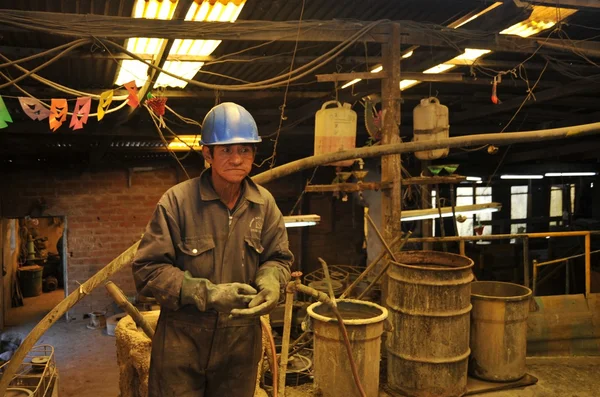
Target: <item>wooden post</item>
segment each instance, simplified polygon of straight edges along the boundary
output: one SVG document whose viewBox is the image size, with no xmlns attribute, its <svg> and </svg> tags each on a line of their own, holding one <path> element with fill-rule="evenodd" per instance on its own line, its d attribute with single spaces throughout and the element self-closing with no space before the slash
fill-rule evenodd
<svg viewBox="0 0 600 397">
<path fill-rule="evenodd" d="M 400 45 L 400 25 L 394 22 L 391 26 L 391 36 L 389 42 L 382 45 L 382 62 L 383 68 L 387 73 L 388 77 L 382 80 L 382 111 L 383 115 L 382 146 L 401 143 L 399 129 L 400 121 L 400 92 L 399 85 L 401 50 Z M 381 223 L 381 230 L 386 241 L 391 241 L 401 233 L 401 158 L 399 154 L 382 156 L 381 161 L 382 170 L 381 183 L 392 182 L 391 188 L 382 191 Z M 382 285 L 382 301 L 384 304 L 387 297 L 387 283 L 384 278 Z"/>
<path fill-rule="evenodd" d="M 585 236 L 585 293 L 587 299 L 591 291 L 591 233 L 588 232 Z"/>
</svg>

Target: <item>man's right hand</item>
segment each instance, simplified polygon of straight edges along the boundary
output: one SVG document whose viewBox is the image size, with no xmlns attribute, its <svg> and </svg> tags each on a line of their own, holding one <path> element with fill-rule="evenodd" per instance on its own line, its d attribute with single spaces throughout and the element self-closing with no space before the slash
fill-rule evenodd
<svg viewBox="0 0 600 397">
<path fill-rule="evenodd" d="M 182 305 L 186 305 L 191 304 L 196 306 L 199 311 L 205 311 L 211 309 L 225 313 L 229 313 L 234 309 L 243 309 L 248 307 L 248 303 L 256 296 L 257 292 L 254 288 L 249 285 L 240 283 L 214 284 L 207 279 L 201 278 L 194 278 L 188 270 L 184 274 L 184 279 L 182 284 L 180 300 Z"/>
</svg>

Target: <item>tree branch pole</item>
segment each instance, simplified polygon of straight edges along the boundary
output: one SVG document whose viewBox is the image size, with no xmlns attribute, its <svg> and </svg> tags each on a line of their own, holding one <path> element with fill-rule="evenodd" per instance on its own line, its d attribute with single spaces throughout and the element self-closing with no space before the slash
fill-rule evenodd
<svg viewBox="0 0 600 397">
<path fill-rule="evenodd" d="M 304 170 L 332 162 L 351 159 L 375 157 L 392 154 L 438 149 L 447 147 L 451 148 L 475 146 L 490 144 L 497 146 L 501 146 L 518 143 L 533 142 L 580 137 L 590 134 L 600 133 L 600 122 L 588 124 L 560 128 L 519 132 L 478 134 L 449 138 L 433 142 L 410 142 L 366 147 L 308 157 L 288 163 L 256 175 L 252 178 L 256 183 L 263 184 L 282 177 Z"/>
<path fill-rule="evenodd" d="M 366 158 L 392 154 L 437 149 L 447 147 L 454 148 L 490 144 L 497 146 L 519 143 L 578 137 L 590 134 L 600 133 L 600 122 L 582 125 L 544 130 L 508 133 L 479 134 L 445 139 L 437 142 L 411 142 L 367 147 L 351 150 L 313 156 L 280 166 L 254 176 L 253 181 L 262 184 L 300 171 L 336 161 L 358 158 Z M 139 244 L 139 240 L 88 280 L 61 302 L 36 325 L 33 330 L 29 333 L 8 364 L 0 381 L 0 396 L 5 394 L 8 386 L 25 356 L 39 339 L 56 321 L 85 296 L 119 270 L 131 263 Z"/>
</svg>

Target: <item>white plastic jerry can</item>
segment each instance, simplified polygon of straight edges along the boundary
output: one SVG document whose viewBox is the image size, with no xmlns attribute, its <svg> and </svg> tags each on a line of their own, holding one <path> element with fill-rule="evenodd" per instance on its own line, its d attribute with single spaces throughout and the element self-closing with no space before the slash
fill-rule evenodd
<svg viewBox="0 0 600 397">
<path fill-rule="evenodd" d="M 434 97 L 421 99 L 420 104 L 415 107 L 413 111 L 413 142 L 438 141 L 449 137 L 449 115 L 447 106 L 441 105 L 438 99 Z M 442 158 L 447 156 L 449 152 L 449 147 L 439 149 L 415 152 L 415 156 L 421 160 L 430 160 Z"/>
<path fill-rule="evenodd" d="M 316 112 L 315 121 L 315 131 L 314 154 L 316 155 L 354 149 L 356 142 L 357 114 L 351 109 L 351 105 L 347 103 L 342 104 L 337 101 L 328 101 L 323 104 L 320 110 Z M 335 166 L 351 166 L 355 160 L 350 159 L 327 164 Z M 338 106 L 327 108 L 327 106 L 334 104 Z"/>
</svg>

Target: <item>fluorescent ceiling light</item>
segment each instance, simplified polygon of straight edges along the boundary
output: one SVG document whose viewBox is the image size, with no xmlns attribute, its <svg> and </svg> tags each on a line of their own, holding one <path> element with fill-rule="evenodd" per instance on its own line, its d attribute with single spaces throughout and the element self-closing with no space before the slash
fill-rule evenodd
<svg viewBox="0 0 600 397">
<path fill-rule="evenodd" d="M 187 151 L 191 150 L 190 147 L 194 149 L 201 149 L 202 147 L 199 142 L 202 135 L 198 134 L 196 135 L 179 135 L 170 142 L 168 146 L 169 149 L 175 151 Z"/>
<path fill-rule="evenodd" d="M 558 177 L 579 176 L 594 176 L 598 174 L 595 172 L 565 172 L 561 173 L 559 172 L 555 172 L 553 173 L 546 173 L 545 176 L 548 177 Z"/>
<path fill-rule="evenodd" d="M 508 174 L 506 175 L 501 175 L 501 179 L 509 180 L 514 179 L 541 179 L 545 176 L 541 175 L 535 175 L 537 174 L 531 175 L 520 175 L 512 174 Z"/>
<path fill-rule="evenodd" d="M 402 91 L 414 86 L 420 83 L 419 81 L 415 80 L 401 80 L 399 84 L 400 90 Z"/>
<path fill-rule="evenodd" d="M 313 226 L 317 225 L 320 222 L 321 218 L 319 215 L 312 214 L 308 215 L 284 216 L 285 227 L 288 228 L 296 227 Z"/>
<path fill-rule="evenodd" d="M 578 11 L 575 9 L 541 6 L 533 6 L 533 10 L 529 18 L 526 20 L 513 25 L 501 31 L 500 34 L 515 35 L 523 37 L 528 37 L 539 33 L 550 28 L 554 27 L 557 23 Z"/>
<path fill-rule="evenodd" d="M 164 0 L 165 1 L 152 0 L 137 0 L 134 5 L 132 17 L 137 18 L 169 20 L 172 19 L 178 1 Z M 135 80 L 137 86 L 143 86 L 147 78 L 148 72 L 148 67 L 145 63 L 135 60 L 125 60 L 121 62 L 120 68 L 115 81 L 115 85 L 122 85 L 130 81 Z M 153 38 L 131 38 L 126 40 L 125 45 L 128 51 L 132 52 L 138 55 L 156 55 L 163 43 L 163 39 Z"/>
<path fill-rule="evenodd" d="M 502 5 L 502 2 L 496 2 L 491 5 L 480 12 L 470 17 L 469 17 L 463 21 L 459 19 L 460 20 L 456 23 L 450 24 L 449 27 L 456 29 L 474 20 L 484 14 L 488 12 L 501 5 Z"/>
<path fill-rule="evenodd" d="M 193 2 L 186 15 L 185 21 L 235 22 L 245 4 L 245 0 L 236 5 L 236 1 L 232 0 L 225 5 L 221 1 L 212 2 L 205 0 L 200 5 L 196 2 Z M 176 39 L 173 44 L 170 51 L 169 56 L 179 55 L 206 56 L 210 55 L 220 44 L 222 40 L 186 40 Z M 193 79 L 204 63 L 203 62 L 171 61 L 167 61 L 163 67 L 164 70 L 189 80 Z M 158 77 L 154 87 L 166 86 L 184 88 L 188 83 L 162 73 Z"/>
<path fill-rule="evenodd" d="M 481 177 L 473 176 L 467 176 L 466 179 L 468 181 L 481 181 L 482 179 Z"/>
<path fill-rule="evenodd" d="M 437 74 L 445 72 L 455 67 L 455 65 L 447 64 L 440 64 L 428 69 L 422 72 L 425 74 Z"/>
<path fill-rule="evenodd" d="M 435 66 L 424 71 L 422 73 L 431 74 L 437 74 L 446 72 L 454 68 L 458 65 L 471 65 L 480 57 L 491 52 L 491 50 L 466 48 L 464 53 L 444 63 Z M 400 80 L 400 90 L 402 91 L 412 87 L 420 83 L 420 81 L 412 80 Z"/>
<path fill-rule="evenodd" d="M 220 40 L 207 40 L 175 39 L 163 67 L 165 71 L 187 79 L 193 79 L 204 63 L 198 62 L 177 61 L 177 55 L 202 56 L 208 56 L 216 49 L 221 42 Z M 185 21 L 235 22 L 245 4 L 245 0 L 215 1 L 204 0 L 199 2 L 193 1 L 186 14 Z M 172 19 L 178 0 L 136 0 L 133 13 L 133 18 L 162 19 Z M 121 85 L 135 79 L 137 86 L 143 86 L 146 81 L 148 73 L 148 66 L 142 62 L 135 60 L 123 60 L 119 72 L 115 81 L 115 85 Z M 164 39 L 150 38 L 131 38 L 126 41 L 126 48 L 133 53 L 140 55 L 152 55 L 157 56 L 164 43 Z M 183 88 L 188 84 L 186 82 L 160 72 L 153 87 L 161 87 L 166 86 Z"/>
<path fill-rule="evenodd" d="M 478 13 L 470 17 L 463 22 L 461 18 L 455 23 L 448 24 L 448 27 L 455 29 L 467 23 L 472 21 L 502 4 L 502 2 L 496 2 Z M 412 80 L 407 80 L 400 81 L 400 91 L 411 87 L 419 83 L 418 81 Z M 355 79 L 341 86 L 342 90 L 362 80 L 360 79 Z M 411 50 L 401 56 L 404 59 L 411 57 L 415 51 Z M 375 73 L 383 70 L 383 66 L 379 66 L 370 72 Z M 433 73 L 440 73 L 438 72 L 430 72 Z M 402 83 L 406 81 L 406 83 Z"/>
<path fill-rule="evenodd" d="M 469 216 L 475 214 L 497 212 L 502 208 L 502 204 L 493 202 L 492 203 L 468 205 L 455 207 L 455 214 L 458 215 Z M 434 219 L 439 218 L 439 210 L 436 208 L 430 208 L 432 209 L 402 211 L 401 220 L 404 221 L 408 221 L 430 219 Z M 441 207 L 442 217 L 452 217 L 452 207 Z"/>
</svg>

